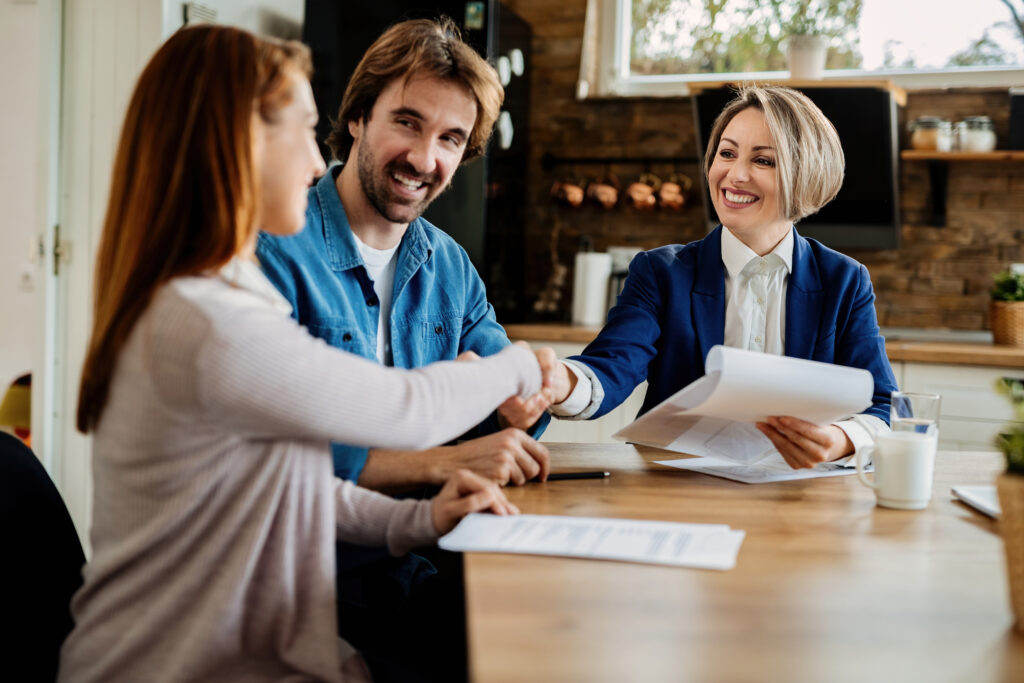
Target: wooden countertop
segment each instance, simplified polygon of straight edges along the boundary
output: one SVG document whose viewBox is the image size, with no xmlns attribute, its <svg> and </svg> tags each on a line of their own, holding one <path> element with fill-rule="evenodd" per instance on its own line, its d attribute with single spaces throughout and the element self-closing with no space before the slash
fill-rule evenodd
<svg viewBox="0 0 1024 683">
<path fill-rule="evenodd" d="M 978 343 L 960 343 L 912 341 L 897 341 L 886 342 L 887 353 L 891 361 L 904 361 L 943 364 L 969 365 L 993 367 L 1024 368 L 1024 347 L 1020 347 Z M 595 338 L 601 328 L 552 323 L 512 324 L 504 326 L 511 339 L 547 342 L 565 342 L 587 344 Z"/>
<path fill-rule="evenodd" d="M 907 341 L 894 341 L 886 345 L 888 355 L 891 361 L 907 361 L 932 363 L 1024 368 L 1024 347 L 975 343 L 954 343 Z"/>
</svg>

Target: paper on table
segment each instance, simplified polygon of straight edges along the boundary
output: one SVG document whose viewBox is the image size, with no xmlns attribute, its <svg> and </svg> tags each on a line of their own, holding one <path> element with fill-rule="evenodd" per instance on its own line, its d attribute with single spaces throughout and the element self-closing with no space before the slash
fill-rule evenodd
<svg viewBox="0 0 1024 683">
<path fill-rule="evenodd" d="M 753 424 L 773 415 L 797 417 L 817 424 L 827 424 L 860 412 L 870 406 L 875 381 L 868 370 L 719 346 L 712 347 L 706 361 L 706 375 L 687 386 L 615 434 L 618 439 L 688 454 L 729 461 L 733 464 L 758 465 L 776 470 L 770 478 L 752 477 L 752 471 L 733 470 L 716 463 L 687 464 L 684 468 L 744 481 L 772 481 L 844 474 L 850 470 L 826 470 L 786 471 L 778 466 L 788 467 L 772 444 Z"/>
<path fill-rule="evenodd" d="M 751 484 L 764 483 L 856 474 L 856 468 L 832 463 L 823 463 L 814 468 L 794 470 L 778 455 L 772 455 L 756 463 L 746 464 L 722 458 L 706 457 L 656 461 L 657 463 L 685 470 L 689 470 Z M 865 469 L 871 472 L 873 468 L 869 465 Z"/>
<path fill-rule="evenodd" d="M 968 505 L 988 516 L 997 519 L 1001 516 L 1001 509 L 995 485 L 957 485 L 952 487 L 951 492 L 953 496 Z"/>
<path fill-rule="evenodd" d="M 443 549 L 454 551 L 538 554 L 616 560 L 722 570 L 733 569 L 745 532 L 731 529 L 726 525 L 688 524 L 657 521 L 534 515 L 499 516 L 477 513 L 468 515 L 451 532 L 440 539 L 438 545 Z"/>
</svg>

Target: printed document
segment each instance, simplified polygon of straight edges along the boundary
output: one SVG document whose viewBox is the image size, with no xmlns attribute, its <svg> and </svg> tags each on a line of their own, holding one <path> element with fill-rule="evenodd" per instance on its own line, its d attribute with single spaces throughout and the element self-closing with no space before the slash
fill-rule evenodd
<svg viewBox="0 0 1024 683">
<path fill-rule="evenodd" d="M 449 551 L 536 554 L 625 561 L 721 570 L 733 569 L 745 532 L 731 529 L 726 525 L 692 524 L 642 520 L 533 515 L 498 516 L 490 514 L 475 513 L 466 516 L 453 530 L 438 541 L 439 547 Z"/>
<path fill-rule="evenodd" d="M 751 483 L 855 473 L 855 468 L 826 463 L 812 470 L 791 470 L 771 442 L 753 424 L 772 416 L 793 416 L 822 426 L 857 414 L 870 406 L 874 385 L 873 377 L 868 370 L 720 346 L 712 347 L 706 360 L 706 374 L 664 401 L 613 436 L 622 440 L 702 457 L 661 462 L 668 465 Z"/>
</svg>

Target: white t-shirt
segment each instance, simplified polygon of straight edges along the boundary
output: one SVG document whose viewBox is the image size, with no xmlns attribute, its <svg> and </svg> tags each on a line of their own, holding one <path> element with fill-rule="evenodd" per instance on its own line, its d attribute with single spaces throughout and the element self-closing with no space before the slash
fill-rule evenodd
<svg viewBox="0 0 1024 683">
<path fill-rule="evenodd" d="M 393 366 L 391 347 L 391 336 L 390 317 L 394 279 L 396 267 L 396 253 L 400 245 L 384 250 L 376 249 L 367 245 L 353 234 L 355 240 L 369 277 L 372 281 L 379 304 L 379 315 L 377 333 L 377 359 L 382 365 Z"/>
</svg>

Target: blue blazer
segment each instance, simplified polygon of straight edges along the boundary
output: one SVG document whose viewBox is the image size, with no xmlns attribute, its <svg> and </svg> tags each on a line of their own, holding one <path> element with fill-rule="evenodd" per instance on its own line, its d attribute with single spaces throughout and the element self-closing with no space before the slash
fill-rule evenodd
<svg viewBox="0 0 1024 683">
<path fill-rule="evenodd" d="M 610 411 L 623 402 L 644 379 L 649 384 L 640 415 L 705 374 L 704 361 L 712 346 L 724 343 L 725 309 L 725 270 L 721 255 L 721 225 L 702 240 L 685 245 L 669 245 L 638 254 L 631 263 L 624 288 L 597 338 L 574 358 L 592 368 L 606 394 L 593 419 Z M 786 292 L 785 352 L 787 356 L 867 369 L 874 377 L 873 405 L 863 412 L 889 422 L 890 393 L 897 388 L 877 322 L 873 290 L 867 269 L 860 263 L 813 240 L 801 237 L 794 229 L 794 254 Z"/>
</svg>

